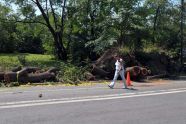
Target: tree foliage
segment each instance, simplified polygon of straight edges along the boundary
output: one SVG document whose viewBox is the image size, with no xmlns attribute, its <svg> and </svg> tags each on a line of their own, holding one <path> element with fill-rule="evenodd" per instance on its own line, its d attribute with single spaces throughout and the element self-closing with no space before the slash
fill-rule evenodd
<svg viewBox="0 0 186 124">
<path fill-rule="evenodd" d="M 107 49 L 114 46 L 129 47 L 133 51 L 138 51 L 153 45 L 161 48 L 169 54 L 174 55 L 179 54 L 180 46 L 180 6 L 178 1 L 160 0 L 115 0 L 117 1 L 109 0 L 32 0 L 3 0 L 6 4 L 1 4 L 0 7 L 0 36 L 1 34 L 0 42 L 1 52 L 14 51 L 18 50 L 17 46 L 22 49 L 25 49 L 24 52 L 28 52 L 28 46 L 33 45 L 37 41 L 40 45 L 33 51 L 44 51 L 50 53 L 54 53 L 58 59 L 65 60 L 69 59 L 75 62 L 80 62 L 89 59 L 94 60 Z M 11 5 L 16 5 L 17 11 L 13 12 L 11 9 Z"/>
</svg>

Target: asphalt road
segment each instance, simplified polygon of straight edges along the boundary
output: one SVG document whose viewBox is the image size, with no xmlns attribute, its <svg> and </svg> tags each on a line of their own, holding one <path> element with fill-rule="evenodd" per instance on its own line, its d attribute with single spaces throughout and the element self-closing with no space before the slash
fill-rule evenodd
<svg viewBox="0 0 186 124">
<path fill-rule="evenodd" d="M 0 124 L 84 124 L 144 124 L 186 124 L 186 81 L 159 81 L 152 83 L 133 83 L 133 88 L 128 90 L 124 89 L 121 89 L 122 85 L 118 82 L 117 86 L 113 89 L 109 89 L 106 84 L 93 84 L 89 86 L 72 86 L 68 87 L 60 86 L 54 86 L 50 87 L 46 86 L 27 87 L 11 88 L 0 88 Z M 39 94 L 42 94 L 42 97 L 39 97 Z"/>
</svg>

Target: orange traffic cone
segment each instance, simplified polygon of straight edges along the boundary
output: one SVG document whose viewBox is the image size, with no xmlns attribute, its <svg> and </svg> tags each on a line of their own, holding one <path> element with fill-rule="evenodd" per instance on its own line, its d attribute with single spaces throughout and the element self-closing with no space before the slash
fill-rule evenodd
<svg viewBox="0 0 186 124">
<path fill-rule="evenodd" d="M 126 80 L 127 86 L 132 86 L 130 78 L 130 74 L 131 73 L 127 72 L 127 79 Z"/>
</svg>

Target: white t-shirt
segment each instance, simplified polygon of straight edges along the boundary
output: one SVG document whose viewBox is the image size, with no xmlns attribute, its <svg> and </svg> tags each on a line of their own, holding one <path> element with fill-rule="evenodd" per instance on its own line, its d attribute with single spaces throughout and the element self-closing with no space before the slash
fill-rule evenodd
<svg viewBox="0 0 186 124">
<path fill-rule="evenodd" d="M 115 64 L 116 68 L 114 69 L 119 70 L 124 69 L 123 64 L 122 66 L 122 62 L 120 62 L 117 60 Z M 121 58 L 120 61 L 123 61 Z"/>
</svg>

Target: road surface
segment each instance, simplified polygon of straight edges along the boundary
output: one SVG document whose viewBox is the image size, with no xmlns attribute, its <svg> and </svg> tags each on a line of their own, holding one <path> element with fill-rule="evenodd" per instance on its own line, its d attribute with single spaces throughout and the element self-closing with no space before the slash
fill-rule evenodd
<svg viewBox="0 0 186 124">
<path fill-rule="evenodd" d="M 62 86 L 50 86 L 52 87 L 44 86 L 27 87 L 11 88 L 0 88 L 0 124 L 186 124 L 186 81 L 170 81 L 166 81 L 149 83 L 133 83 L 132 89 L 121 89 L 122 85 L 118 82 L 115 89 L 109 89 L 106 84 L 93 84 L 89 86 L 72 86 L 68 87 Z M 39 97 L 39 94 L 42 94 L 42 97 Z"/>
</svg>

